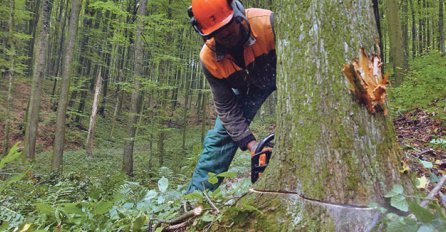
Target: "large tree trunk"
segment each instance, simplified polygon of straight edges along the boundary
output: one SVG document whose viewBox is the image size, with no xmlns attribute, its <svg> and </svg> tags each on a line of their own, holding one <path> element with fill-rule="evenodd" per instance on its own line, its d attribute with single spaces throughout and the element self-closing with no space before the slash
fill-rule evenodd
<svg viewBox="0 0 446 232">
<path fill-rule="evenodd" d="M 60 94 L 57 110 L 57 115 L 55 136 L 54 143 L 54 150 L 52 164 L 52 170 L 58 172 L 62 172 L 63 168 L 63 153 L 65 141 L 65 132 L 66 112 L 68 101 L 69 92 L 70 86 L 70 79 L 72 67 L 73 66 L 72 61 L 75 44 L 78 25 L 78 20 L 81 7 L 81 0 L 72 0 L 71 13 L 69 27 L 69 32 L 67 44 L 65 46 L 65 55 L 64 53 L 62 68 L 63 66 Z"/>
<path fill-rule="evenodd" d="M 131 102 L 131 109 L 129 115 L 129 120 L 127 138 L 124 149 L 122 170 L 128 175 L 133 175 L 133 150 L 135 138 L 138 115 L 141 109 L 142 99 L 141 86 L 141 82 L 137 79 L 142 77 L 143 73 L 143 51 L 143 46 L 142 35 L 144 27 L 143 19 L 141 18 L 145 15 L 146 9 L 146 0 L 143 0 L 138 10 L 137 28 L 136 35 L 136 42 L 134 60 L 134 88 L 132 93 Z"/>
<path fill-rule="evenodd" d="M 343 64 L 348 63 L 357 56 L 359 49 L 363 47 L 368 51 L 372 51 L 378 36 L 373 15 L 372 2 L 368 0 L 344 1 L 334 1 L 330 0 L 310 1 L 281 0 L 276 3 L 278 7 L 276 26 L 278 41 L 277 47 L 278 55 L 278 114 L 274 153 L 269 166 L 248 195 L 240 201 L 239 210 L 246 205 L 253 205 L 263 213 L 256 211 L 242 217 L 248 220 L 239 220 L 231 229 L 235 231 L 246 231 L 250 229 L 266 231 L 363 231 L 372 220 L 376 212 L 367 205 L 372 202 L 388 207 L 383 195 L 391 189 L 393 185 L 399 183 L 406 187 L 408 194 L 412 193 L 412 186 L 406 177 L 401 177 L 398 170 L 400 151 L 396 142 L 391 119 L 381 113 L 371 114 L 350 95 L 346 81 L 341 72 Z M 230 215 L 235 218 L 241 215 Z"/>
<path fill-rule="evenodd" d="M 31 160 L 35 160 L 35 152 L 37 132 L 38 127 L 41 98 L 41 85 L 44 79 L 45 71 L 45 66 L 47 57 L 49 26 L 52 2 L 49 0 L 44 0 L 40 7 L 39 14 L 39 19 L 37 24 L 38 32 L 38 38 L 34 39 L 32 77 L 32 86 L 27 115 L 26 129 L 24 143 L 26 148 L 24 148 L 27 159 Z"/>
</svg>

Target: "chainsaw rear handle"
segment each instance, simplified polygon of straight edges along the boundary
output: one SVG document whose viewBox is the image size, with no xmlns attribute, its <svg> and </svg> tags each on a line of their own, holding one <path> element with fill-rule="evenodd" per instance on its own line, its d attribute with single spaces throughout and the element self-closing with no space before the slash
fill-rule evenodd
<svg viewBox="0 0 446 232">
<path fill-rule="evenodd" d="M 267 146 L 272 148 L 273 147 L 271 143 L 274 138 L 274 134 L 271 134 L 266 137 L 260 141 L 254 152 L 254 154 L 251 158 L 251 183 L 255 183 L 259 177 L 264 171 L 268 165 L 269 161 L 271 157 L 272 153 L 271 151 L 263 151 L 263 149 Z M 266 157 L 266 163 L 262 165 L 260 163 L 260 157 L 264 154 Z"/>
</svg>

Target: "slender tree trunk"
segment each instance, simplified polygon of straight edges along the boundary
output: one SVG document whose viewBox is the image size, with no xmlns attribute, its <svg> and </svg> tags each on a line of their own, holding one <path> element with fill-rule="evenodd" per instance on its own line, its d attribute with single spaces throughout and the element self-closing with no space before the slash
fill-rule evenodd
<svg viewBox="0 0 446 232">
<path fill-rule="evenodd" d="M 138 9 L 137 28 L 136 33 L 136 42 L 134 64 L 134 88 L 132 93 L 131 102 L 131 109 L 129 115 L 129 120 L 127 138 L 125 145 L 123 156 L 123 161 L 122 170 L 128 175 L 133 175 L 133 150 L 135 139 L 137 116 L 141 109 L 142 98 L 141 89 L 141 84 L 138 78 L 141 78 L 143 74 L 143 45 L 142 36 L 144 25 L 142 18 L 145 14 L 146 10 L 146 0 L 142 0 L 140 5 Z"/>
<path fill-rule="evenodd" d="M 12 102 L 12 96 L 13 82 L 15 59 L 15 47 L 13 38 L 14 32 L 14 23 L 15 1 L 13 0 L 9 0 L 9 7 L 8 30 L 8 39 L 9 59 L 9 70 L 6 71 L 6 74 L 8 82 L 7 106 L 5 123 L 4 132 L 3 150 L 2 154 L 5 155 L 8 153 L 9 147 L 9 135 L 11 118 Z M 0 159 L 2 156 L 0 153 Z"/>
<path fill-rule="evenodd" d="M 379 8 L 379 0 L 372 0 L 373 2 L 373 10 L 378 33 L 379 37 L 379 45 L 381 49 L 381 53 L 380 55 L 382 58 L 382 60 L 385 60 L 384 53 L 383 39 L 381 27 L 381 18 Z"/>
<path fill-rule="evenodd" d="M 56 70 L 54 74 L 55 76 L 53 83 L 53 86 L 51 96 L 51 100 L 52 110 L 56 112 L 57 98 L 56 100 L 57 81 L 60 74 L 62 59 L 63 50 L 63 46 L 65 38 L 65 30 L 68 13 L 68 5 L 69 1 L 67 0 L 66 3 L 65 7 L 65 11 L 63 11 L 63 1 L 60 2 L 59 16 L 57 20 L 56 27 L 56 32 L 58 32 L 58 28 L 61 24 L 62 28 L 62 29 L 60 33 L 60 37 L 58 46 L 58 50 L 56 56 L 57 57 Z M 62 23 L 60 23 L 62 15 L 62 12 L 64 12 L 64 19 Z"/>
<path fill-rule="evenodd" d="M 117 119 L 119 106 L 121 103 L 121 96 L 123 93 L 121 92 L 123 92 L 120 86 L 118 86 L 115 96 L 116 101 L 117 101 L 114 108 L 112 119 L 112 124 L 110 132 L 110 138 L 113 138 L 113 134 L 116 122 L 116 117 Z M 122 79 L 122 70 L 119 70 L 118 79 L 118 81 Z"/>
<path fill-rule="evenodd" d="M 387 7 L 386 6 L 388 21 L 387 19 L 388 25 L 388 30 L 390 41 L 391 62 L 392 64 L 395 76 L 395 84 L 398 85 L 402 82 L 406 69 L 404 61 L 405 54 L 404 53 L 403 39 L 399 14 L 399 7 L 398 0 L 389 0 L 385 2 Z"/>
<path fill-rule="evenodd" d="M 416 55 L 417 49 L 417 42 L 416 25 L 415 14 L 416 14 L 414 9 L 413 0 L 409 0 L 411 10 L 412 20 L 412 24 L 411 28 L 412 34 L 412 59 L 414 59 Z"/>
<path fill-rule="evenodd" d="M 426 30 L 425 32 L 426 36 L 425 44 L 426 42 L 425 48 L 426 46 L 427 51 L 430 51 L 431 50 L 431 46 L 430 42 L 431 35 L 430 30 L 431 26 L 430 13 L 429 6 L 429 2 L 424 0 L 425 15 L 425 20 Z"/>
<path fill-rule="evenodd" d="M 75 48 L 76 36 L 77 32 L 79 15 L 82 3 L 82 0 L 71 0 L 71 12 L 69 26 L 69 31 L 68 40 L 65 46 L 65 51 L 64 58 L 62 66 L 63 67 L 60 94 L 57 110 L 56 131 L 55 130 L 54 149 L 52 167 L 53 171 L 60 173 L 62 173 L 63 169 L 63 155 L 65 140 L 65 131 L 66 113 L 70 88 L 70 83 L 71 71 L 73 66 L 72 61 Z"/>
<path fill-rule="evenodd" d="M 96 122 L 96 118 L 98 110 L 98 105 L 102 84 L 101 68 L 100 67 L 99 72 L 97 78 L 94 96 L 91 115 L 90 118 L 89 128 L 88 130 L 86 146 L 86 152 L 88 157 L 92 157 L 93 155 L 93 141 Z"/>
<path fill-rule="evenodd" d="M 231 231 L 363 231 L 372 221 L 376 211 L 368 206 L 372 201 L 388 208 L 388 204 L 383 195 L 392 189 L 393 184 L 401 183 L 408 194 L 414 193 L 407 177 L 402 175 L 398 169 L 401 152 L 395 139 L 395 135 L 391 118 L 380 113 L 370 114 L 365 107 L 357 103 L 348 90 L 346 81 L 340 72 L 344 64 L 358 56 L 358 51 L 363 47 L 372 53 L 377 36 L 376 27 L 370 0 L 340 1 L 325 0 L 309 1 L 280 0 L 275 3 L 278 9 L 276 24 L 277 31 L 281 32 L 277 40 L 278 60 L 278 114 L 274 153 L 267 169 L 253 187 L 251 192 L 239 201 L 238 210 L 233 210 L 230 219 L 244 217 L 248 220 L 230 220 Z M 245 206 L 254 206 L 256 210 L 244 211 Z"/>
<path fill-rule="evenodd" d="M 188 116 L 188 112 L 189 106 L 188 108 L 190 96 L 190 88 L 193 76 L 194 76 L 194 69 L 195 65 L 191 65 L 194 63 L 190 62 L 190 77 L 191 81 L 187 81 L 190 79 L 189 78 L 186 74 L 184 79 L 185 91 L 184 99 L 185 99 L 184 105 L 183 116 L 183 122 L 182 141 L 182 149 L 185 150 L 186 138 L 187 134 Z M 189 51 L 189 60 L 192 61 L 192 53 L 193 52 Z"/>
<path fill-rule="evenodd" d="M 445 53 L 445 39 L 444 20 L 444 9 L 443 0 L 439 0 L 439 20 L 438 24 L 439 30 L 439 43 L 439 49 L 442 55 L 446 54 Z"/>
<path fill-rule="evenodd" d="M 31 76 L 34 69 L 34 62 L 36 62 L 34 59 L 35 55 L 34 54 L 35 50 L 37 30 L 39 29 L 39 17 L 43 14 L 39 14 L 41 13 L 41 4 L 43 4 L 43 1 L 39 1 L 35 0 L 37 1 L 27 1 L 27 7 L 29 12 L 40 12 L 36 14 L 29 20 L 28 25 L 28 34 L 33 36 L 29 42 L 28 57 L 33 57 L 33 59 L 29 59 L 27 63 L 27 65 L 29 68 L 29 74 L 31 74 Z M 50 17 L 49 14 L 48 17 Z"/>
<path fill-rule="evenodd" d="M 25 135 L 25 149 L 26 158 L 32 161 L 35 159 L 35 152 L 37 132 L 38 127 L 41 98 L 41 85 L 44 79 L 45 71 L 45 66 L 47 58 L 46 56 L 48 48 L 48 38 L 51 7 L 52 3 L 51 0 L 44 0 L 41 5 L 39 12 L 39 18 L 37 26 L 38 36 L 34 41 L 33 56 L 32 88 L 29 103 Z"/>
<path fill-rule="evenodd" d="M 424 38 L 423 34 L 424 28 L 423 8 L 422 7 L 421 0 L 418 0 L 418 14 L 419 18 L 418 19 L 419 23 L 418 32 L 418 54 L 421 55 L 423 54 L 424 50 L 424 43 L 423 45 Z"/>
<path fill-rule="evenodd" d="M 403 68 L 404 70 L 408 70 L 409 68 L 409 40 L 408 21 L 409 23 L 408 14 L 408 0 L 402 0 L 402 8 L 403 18 L 402 22 L 403 44 L 404 51 Z"/>
</svg>

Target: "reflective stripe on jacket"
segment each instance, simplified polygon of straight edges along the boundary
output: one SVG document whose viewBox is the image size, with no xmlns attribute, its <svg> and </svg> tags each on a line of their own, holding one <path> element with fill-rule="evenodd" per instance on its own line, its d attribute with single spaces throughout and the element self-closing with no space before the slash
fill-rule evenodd
<svg viewBox="0 0 446 232">
<path fill-rule="evenodd" d="M 249 97 L 249 89 L 254 88 L 265 89 L 275 84 L 276 66 L 275 37 L 273 27 L 273 13 L 268 10 L 252 8 L 246 10 L 246 16 L 251 27 L 251 38 L 244 47 L 244 60 L 246 68 L 239 67 L 234 61 L 234 58 L 229 54 L 222 51 L 215 42 L 213 38 L 207 41 L 203 47 L 200 54 L 200 60 L 202 64 L 205 75 L 210 85 L 213 94 L 216 111 L 226 129 L 231 137 L 242 150 L 246 150 L 247 143 L 255 139 L 249 128 L 249 122 L 244 116 L 235 94 L 232 89 L 236 89 L 240 92 L 247 94 Z"/>
</svg>

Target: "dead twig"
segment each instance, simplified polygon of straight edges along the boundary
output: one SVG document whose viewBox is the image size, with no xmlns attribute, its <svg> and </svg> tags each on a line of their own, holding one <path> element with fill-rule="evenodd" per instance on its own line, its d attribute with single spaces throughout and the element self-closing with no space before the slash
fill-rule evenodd
<svg viewBox="0 0 446 232">
<path fill-rule="evenodd" d="M 441 192 L 439 192 L 440 200 L 441 205 L 446 209 L 446 196 Z"/>
<path fill-rule="evenodd" d="M 439 182 L 437 184 L 428 195 L 426 199 L 427 200 L 422 201 L 420 205 L 424 208 L 426 207 L 429 201 L 430 200 L 434 200 L 434 198 L 438 193 L 446 181 L 446 175 L 443 175 Z"/>
<path fill-rule="evenodd" d="M 181 223 L 173 225 L 171 225 L 163 229 L 163 231 L 174 231 L 179 229 L 182 228 L 186 227 L 189 222 L 190 224 L 191 218 Z"/>
<path fill-rule="evenodd" d="M 201 215 L 202 211 L 203 213 L 203 207 L 201 206 L 199 206 L 185 213 L 174 219 L 168 221 L 157 219 L 153 219 L 153 221 L 157 221 L 157 222 L 153 228 L 151 228 L 149 227 L 148 231 L 154 231 L 163 224 L 174 225 L 180 224 L 197 216 Z"/>
<path fill-rule="evenodd" d="M 434 152 L 435 151 L 431 148 L 423 150 L 418 153 L 414 154 L 417 156 L 415 157 L 418 157 L 425 154 Z"/>
<path fill-rule="evenodd" d="M 218 215 L 220 212 L 220 211 L 215 205 L 209 197 L 205 191 L 203 191 L 203 193 L 206 199 L 211 206 Z"/>
</svg>

